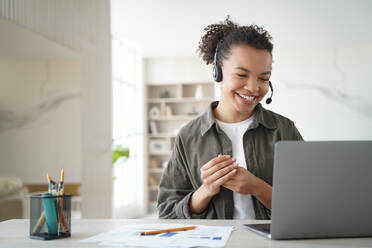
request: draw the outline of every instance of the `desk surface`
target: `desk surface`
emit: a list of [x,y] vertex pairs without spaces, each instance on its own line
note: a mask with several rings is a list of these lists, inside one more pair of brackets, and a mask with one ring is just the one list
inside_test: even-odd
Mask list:
[[121,226],[132,223],[138,224],[143,223],[177,223],[209,225],[227,225],[234,226],[236,230],[231,235],[226,247],[298,247],[296,248],[306,247],[372,247],[372,238],[329,239],[272,241],[258,235],[244,228],[243,224],[250,223],[267,223],[267,221],[252,221],[230,220],[167,220],[145,219],[84,219],[80,220],[72,220],[72,237],[58,240],[44,241],[29,239],[29,220],[12,220],[0,222],[0,247],[102,247],[97,244],[79,242],[79,240],[87,238],[102,232],[108,231]]

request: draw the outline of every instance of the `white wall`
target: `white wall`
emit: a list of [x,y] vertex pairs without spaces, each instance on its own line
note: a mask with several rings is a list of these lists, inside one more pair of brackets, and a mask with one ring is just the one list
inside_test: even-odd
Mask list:
[[209,67],[205,66],[201,60],[195,57],[157,57],[151,58],[145,58],[144,69],[145,75],[145,79],[146,83],[154,84],[159,83],[192,82],[204,82],[212,80]]
[[81,94],[80,98],[81,142],[81,170],[80,174],[82,186],[82,217],[87,218],[106,218],[111,217],[112,209],[112,177],[111,154],[111,53],[110,12],[110,1],[90,0],[82,0],[76,1],[68,0],[64,1],[52,0],[0,0],[0,18],[7,20],[26,28],[75,51],[81,58],[81,80],[80,84]]
[[[303,136],[305,140],[365,140],[372,139],[372,99],[368,96],[372,89],[372,77],[369,73],[369,67],[372,63],[372,45],[353,44],[341,46],[337,48],[327,46],[313,47],[293,47],[289,49],[279,49],[274,50],[273,74],[271,79],[274,89],[273,103],[267,105],[263,102],[264,107],[288,117],[293,120]],[[162,57],[146,58],[146,83],[212,81],[212,71],[211,66],[205,66],[198,57]]]
[[316,44],[320,46],[327,45],[337,46],[346,44],[363,43],[371,43],[372,37],[369,31],[372,24],[371,12],[372,6],[372,1],[368,0],[275,0],[234,0],[230,1],[220,0],[205,0],[201,1],[193,0],[159,0],[155,1],[149,0],[124,1],[120,0],[112,0],[112,32],[116,35],[132,42],[145,57],[174,56],[194,56],[204,28],[209,24],[216,23],[225,19],[227,15],[231,15],[231,19],[241,24],[256,24],[268,29],[273,36],[276,48],[283,47],[291,48],[296,45],[307,47],[312,47]]
[[80,144],[80,64],[78,60],[21,60],[1,59],[0,64],[0,169],[0,175],[14,175],[20,177],[24,183],[47,184],[46,173],[50,174],[54,180],[58,180],[61,167],[65,169],[67,183],[80,183]]

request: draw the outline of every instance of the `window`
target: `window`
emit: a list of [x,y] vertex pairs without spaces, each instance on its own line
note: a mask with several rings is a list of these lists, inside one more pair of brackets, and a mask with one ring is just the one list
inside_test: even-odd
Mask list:
[[129,148],[130,154],[129,159],[123,158],[118,160],[113,167],[113,176],[114,182],[113,195],[114,217],[123,218],[135,217],[141,214],[139,210],[141,210],[142,199],[144,195],[143,178],[143,113],[143,85],[141,76],[142,72],[142,60],[135,50],[130,47],[120,40],[113,39],[112,45],[113,91],[113,112],[113,142]]

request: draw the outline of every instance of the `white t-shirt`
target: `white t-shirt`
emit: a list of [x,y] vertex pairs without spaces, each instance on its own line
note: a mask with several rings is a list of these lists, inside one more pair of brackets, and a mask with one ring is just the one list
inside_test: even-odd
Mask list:
[[[238,165],[247,169],[245,158],[245,154],[243,144],[243,136],[253,120],[254,116],[252,115],[251,117],[241,122],[233,123],[226,123],[216,120],[221,129],[223,130],[232,142],[232,157],[236,158],[236,162]],[[234,206],[234,210],[233,219],[255,219],[255,214],[251,195],[240,194],[233,191]]]

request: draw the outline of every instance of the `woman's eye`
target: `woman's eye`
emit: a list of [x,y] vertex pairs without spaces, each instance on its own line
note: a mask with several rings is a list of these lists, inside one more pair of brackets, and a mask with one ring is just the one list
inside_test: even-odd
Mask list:
[[268,82],[269,80],[270,79],[263,78],[259,78],[261,81]]
[[244,78],[248,77],[244,74],[235,74],[239,77]]

